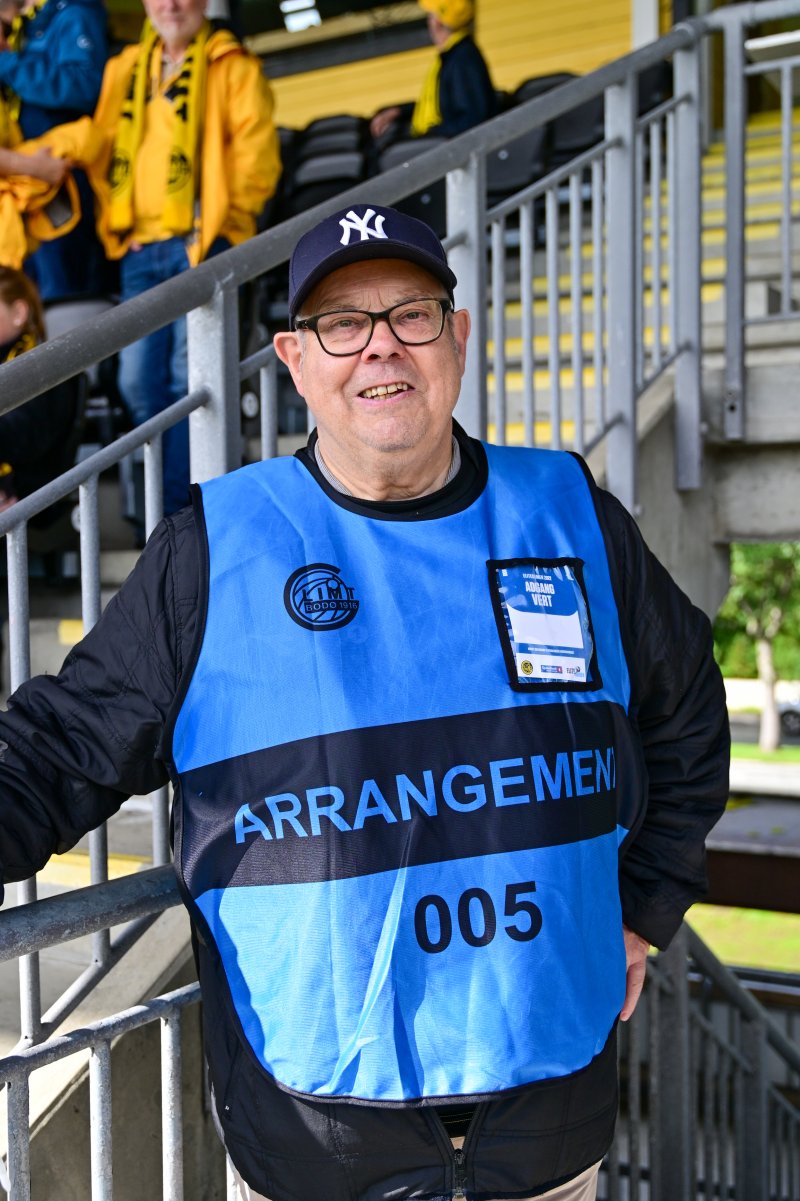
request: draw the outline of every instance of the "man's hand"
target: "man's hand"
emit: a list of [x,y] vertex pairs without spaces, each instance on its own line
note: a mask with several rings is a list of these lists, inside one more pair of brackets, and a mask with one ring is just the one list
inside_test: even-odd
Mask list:
[[24,155],[25,166],[24,172],[53,186],[61,183],[69,170],[70,164],[67,160],[54,156],[51,149],[45,146],[38,149],[34,154]]
[[401,114],[400,108],[395,106],[380,110],[372,119],[370,123],[370,132],[373,138],[379,137],[394,123],[398,120]]
[[621,1021],[626,1021],[632,1016],[640,996],[645,978],[647,957],[651,944],[623,924],[623,933],[626,957],[626,994],[624,1004],[620,1014]]

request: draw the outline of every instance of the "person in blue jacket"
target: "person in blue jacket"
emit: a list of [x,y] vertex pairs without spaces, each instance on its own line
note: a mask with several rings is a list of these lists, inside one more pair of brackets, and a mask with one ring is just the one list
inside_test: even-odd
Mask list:
[[[104,66],[108,55],[105,8],[101,0],[26,0],[6,39],[0,42],[0,85],[26,139],[36,138],[56,125],[93,113],[98,99]],[[44,303],[106,292],[112,284],[109,269],[94,230],[94,208],[91,188],[82,172],[75,172],[83,210],[81,220],[73,232],[52,243],[42,246],[31,258],[28,265]]]

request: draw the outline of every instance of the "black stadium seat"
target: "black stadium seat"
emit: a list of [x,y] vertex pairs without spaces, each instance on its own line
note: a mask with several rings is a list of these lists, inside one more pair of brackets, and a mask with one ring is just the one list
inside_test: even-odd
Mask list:
[[527,132],[506,145],[491,152],[487,157],[487,203],[492,206],[529,185],[545,173],[547,158],[547,127],[540,127]]
[[362,117],[349,114],[337,114],[315,119],[308,124],[302,132],[308,136],[316,136],[320,134],[345,131],[350,132],[355,131],[363,138],[368,122]]
[[578,77],[573,72],[561,72],[533,77],[522,82],[513,93],[513,101],[514,105],[522,104],[551,90]]
[[299,163],[313,157],[330,154],[364,150],[364,137],[362,128],[337,129],[319,130],[311,132],[307,129],[301,132],[295,151],[295,161]]
[[[446,181],[441,179],[416,193],[396,202],[395,208],[426,222],[434,229],[439,237],[446,235]],[[393,143],[380,153],[378,160],[378,172],[385,172],[426,152],[446,143],[447,139],[440,137],[420,137],[404,139]]]
[[601,94],[552,120],[550,155],[552,166],[558,166],[570,161],[602,140],[605,132],[604,115],[604,98]]
[[366,174],[366,157],[361,151],[349,151],[344,153],[323,154],[298,163],[289,186],[285,204],[286,217],[305,211],[363,180]]

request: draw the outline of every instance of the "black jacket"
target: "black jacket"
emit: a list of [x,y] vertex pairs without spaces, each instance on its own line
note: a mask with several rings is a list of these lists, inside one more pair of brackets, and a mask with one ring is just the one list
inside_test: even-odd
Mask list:
[[[28,402],[0,416],[0,462],[8,462],[14,470],[14,489],[18,499],[27,496],[73,466],[74,460],[70,453],[74,427],[79,415],[81,380],[79,376],[51,388]],[[4,363],[11,344],[0,346],[0,364]]]
[[[423,136],[454,137],[493,117],[497,109],[497,97],[485,60],[472,37],[468,36],[440,54],[439,99],[441,122],[430,127]],[[409,136],[414,104],[410,102],[399,106],[402,126],[395,136]]]
[[487,66],[478,47],[471,37],[466,37],[440,55],[441,63],[439,82],[439,102],[442,118],[441,123],[426,130],[427,134],[450,137],[455,136],[494,116],[496,109],[496,97]]
[[[203,991],[207,1053],[226,1144],[240,1172],[257,1190],[281,1201],[310,1201],[324,1195],[326,1201],[382,1201],[389,1197],[444,1197],[459,1178],[471,1197],[524,1196],[572,1176],[602,1157],[611,1141],[616,1110],[615,1035],[589,1067],[562,1080],[544,1081],[478,1106],[467,1137],[464,1162],[456,1161],[442,1125],[431,1109],[367,1107],[286,1097],[244,1052],[215,959],[198,938],[196,948]],[[129,794],[150,792],[174,774],[166,732],[202,633],[197,615],[204,610],[206,556],[201,525],[190,508],[164,521],[152,536],[132,575],[84,641],[69,654],[59,676],[32,679],[15,693],[0,720],[0,860],[5,880],[23,879],[112,814]],[[596,505],[607,548],[632,684],[631,713],[640,734],[649,780],[648,809],[623,861],[619,878],[625,923],[657,946],[665,947],[677,929],[685,911],[705,890],[704,839],[726,803],[729,736],[722,680],[713,660],[710,626],[648,550],[630,516],[610,494],[596,490]],[[459,432],[462,468],[450,486],[420,501],[397,503],[439,513],[453,495],[478,486],[476,444]],[[302,451],[308,469],[319,479],[312,457]]]

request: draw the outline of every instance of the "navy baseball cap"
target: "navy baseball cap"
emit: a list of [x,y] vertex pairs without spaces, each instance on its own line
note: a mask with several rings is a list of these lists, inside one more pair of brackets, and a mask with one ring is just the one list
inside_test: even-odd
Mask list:
[[292,323],[309,292],[324,278],[338,268],[354,262],[372,259],[400,259],[412,262],[424,268],[441,281],[452,300],[457,280],[447,263],[446,255],[439,239],[428,225],[395,209],[363,204],[356,204],[323,220],[299,240],[292,254],[289,265],[289,311]]

